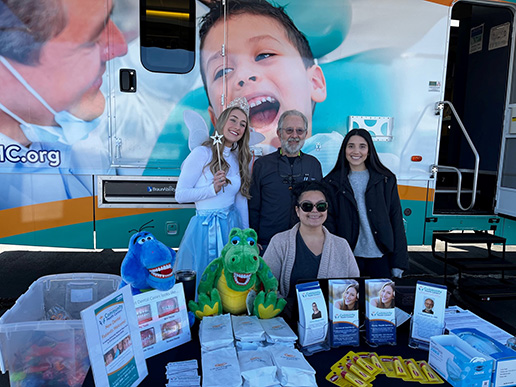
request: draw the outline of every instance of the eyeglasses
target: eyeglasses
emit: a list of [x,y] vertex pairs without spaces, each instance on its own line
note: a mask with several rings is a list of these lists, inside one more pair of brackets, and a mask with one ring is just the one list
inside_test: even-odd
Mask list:
[[326,202],[319,202],[315,204],[311,203],[312,202],[304,201],[306,202],[299,203],[298,207],[299,206],[303,212],[311,212],[315,205],[316,210],[319,212],[323,212],[327,211],[328,207],[328,203]]
[[307,129],[301,128],[296,128],[296,129],[289,127],[281,129],[285,132],[285,133],[289,135],[293,133],[295,131],[297,135],[301,136],[307,132]]

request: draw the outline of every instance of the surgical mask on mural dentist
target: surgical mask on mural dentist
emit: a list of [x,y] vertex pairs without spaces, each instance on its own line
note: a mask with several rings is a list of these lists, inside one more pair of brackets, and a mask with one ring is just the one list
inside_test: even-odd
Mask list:
[[32,142],[59,142],[67,145],[71,145],[87,137],[91,131],[97,127],[100,121],[100,117],[90,121],[86,121],[76,117],[67,111],[56,112],[25,80],[3,56],[0,56],[0,60],[16,79],[48,110],[54,115],[54,119],[59,126],[45,126],[28,123],[0,103],[0,109],[20,123],[20,127],[27,139]]

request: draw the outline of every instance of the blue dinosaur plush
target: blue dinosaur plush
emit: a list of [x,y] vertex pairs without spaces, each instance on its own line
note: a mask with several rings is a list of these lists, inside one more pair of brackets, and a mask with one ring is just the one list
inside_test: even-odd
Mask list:
[[123,280],[122,287],[126,284],[130,284],[135,295],[143,291],[155,289],[163,291],[171,289],[175,284],[175,276],[173,270],[176,258],[176,254],[174,250],[156,239],[152,234],[146,231],[139,231],[131,237],[127,254],[122,262],[121,269],[121,275]]

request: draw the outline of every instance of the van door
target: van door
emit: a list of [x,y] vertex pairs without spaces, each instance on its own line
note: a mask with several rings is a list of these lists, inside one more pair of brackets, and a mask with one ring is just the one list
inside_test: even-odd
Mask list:
[[515,76],[514,55],[515,57],[514,42],[512,39],[513,31],[512,27],[498,30],[497,41],[494,43],[500,45],[508,41],[509,46],[512,47],[512,60],[510,64],[512,67],[512,76],[508,82],[507,103],[500,158],[497,185],[495,213],[512,217],[516,217],[516,82],[514,82]]
[[495,214],[495,198],[499,176],[500,156],[502,152],[502,143],[507,131],[504,124],[511,65],[512,29],[514,17],[514,10],[512,6],[500,6],[499,4],[461,1],[453,5],[445,96],[445,100],[452,103],[470,138],[479,156],[479,169],[474,206],[468,207],[473,201],[475,155],[460,127],[459,123],[452,111],[446,105],[443,116],[439,154],[439,165],[454,167],[461,172],[463,178],[460,199],[463,209],[457,204],[458,176],[457,172],[439,171],[437,176],[434,206],[434,215],[463,215],[490,216]]
[[494,211],[498,214],[516,217],[516,103],[514,103],[514,89],[511,93],[511,102],[507,111],[507,117],[505,126],[500,164],[500,172],[497,185],[496,206]]

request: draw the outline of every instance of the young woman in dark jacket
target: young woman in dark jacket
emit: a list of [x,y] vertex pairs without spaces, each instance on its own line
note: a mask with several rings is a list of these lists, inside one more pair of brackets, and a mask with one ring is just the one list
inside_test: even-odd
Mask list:
[[345,238],[354,252],[361,275],[375,278],[395,276],[400,278],[403,271],[408,268],[408,257],[406,237],[395,175],[380,162],[370,134],[364,129],[353,129],[344,138],[335,167],[325,178],[332,190],[328,228],[337,235]]

